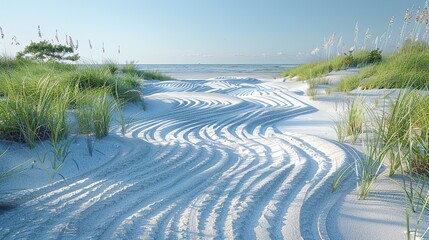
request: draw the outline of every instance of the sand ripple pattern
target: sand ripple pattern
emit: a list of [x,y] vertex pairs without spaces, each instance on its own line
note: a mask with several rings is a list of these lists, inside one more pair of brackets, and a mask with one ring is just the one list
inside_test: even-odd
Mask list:
[[329,227],[329,213],[339,196],[332,193],[331,184],[336,170],[345,162],[347,155],[344,146],[313,136],[281,132],[273,126],[276,122],[315,111],[313,107],[304,103],[286,89],[265,84],[255,79],[216,79],[201,81],[185,81],[151,82],[145,85],[146,103],[157,107],[157,103],[171,106],[168,110],[146,115],[134,122],[127,137],[142,141],[133,141],[112,161],[76,179],[69,179],[69,185],[57,183],[32,191],[18,193],[10,197],[21,203],[19,207],[0,215],[0,234],[9,239],[232,239],[323,239],[336,238],[335,228]]

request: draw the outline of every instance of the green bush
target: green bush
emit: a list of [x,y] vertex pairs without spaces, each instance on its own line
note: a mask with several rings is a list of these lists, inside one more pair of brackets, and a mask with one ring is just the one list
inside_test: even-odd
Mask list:
[[382,51],[381,50],[377,48],[378,49],[371,50],[368,55],[367,59],[367,63],[370,64],[376,63],[381,61],[382,59],[382,54],[381,56]]
[[26,46],[22,52],[17,52],[17,58],[25,58],[37,61],[56,61],[60,62],[67,61],[72,61],[72,62],[76,61],[80,58],[78,54],[74,54],[74,49],[71,47],[63,45],[59,45],[53,44],[47,41],[42,41],[40,42],[33,42]]
[[353,52],[351,49],[348,54],[346,53],[343,54],[347,57],[344,58],[344,65],[347,67],[353,66],[352,65],[354,61]]

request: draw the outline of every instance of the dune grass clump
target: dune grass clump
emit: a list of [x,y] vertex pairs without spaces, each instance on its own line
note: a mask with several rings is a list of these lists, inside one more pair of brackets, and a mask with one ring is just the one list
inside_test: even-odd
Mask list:
[[139,85],[139,81],[137,76],[129,73],[125,73],[121,75],[113,74],[117,71],[111,72],[115,69],[112,64],[105,66],[92,65],[90,66],[84,66],[83,69],[77,71],[72,74],[70,78],[70,84],[79,86],[80,90],[103,88],[107,88],[113,96],[123,99],[128,102],[133,102],[140,101],[140,93],[137,89]]
[[337,90],[342,91],[349,91],[361,87],[362,89],[401,88],[410,87],[419,89],[423,89],[427,87],[429,83],[429,73],[427,69],[429,65],[429,46],[427,43],[411,41],[406,41],[401,49],[391,55],[386,57],[380,62],[376,64],[362,68],[359,74],[354,76],[348,77],[342,80],[337,86]]
[[140,77],[146,80],[159,80],[161,81],[174,80],[172,77],[162,73],[156,71],[144,70],[138,70],[135,66],[134,64],[126,64],[120,69],[123,73],[132,75]]
[[173,78],[167,75],[163,74],[159,72],[153,71],[149,71],[145,70],[147,71],[143,71],[143,78],[147,80],[159,80],[161,81],[174,80]]
[[0,70],[3,71],[13,69],[18,65],[18,63],[16,59],[8,56],[2,55],[4,56],[0,56]]
[[[61,95],[57,92],[60,87],[57,82],[52,81],[51,77],[47,76],[37,80],[14,81],[10,79],[5,80],[7,96],[2,102],[0,106],[0,120],[2,123],[0,130],[0,138],[4,140],[11,141],[23,142],[27,143],[30,148],[34,148],[36,140],[41,140],[49,138],[53,130],[52,127],[58,123],[59,118],[56,117],[55,114],[64,114],[56,111],[68,108],[68,102],[59,99]],[[67,131],[63,127],[61,131]]]
[[377,49],[369,51],[370,50],[361,50],[354,53],[351,51],[347,54],[340,55],[334,58],[324,61],[306,63],[290,69],[285,70],[281,74],[282,77],[293,77],[298,76],[300,80],[305,80],[313,78],[321,77],[326,75],[332,71],[337,71],[345,69],[348,67],[359,67],[375,63],[381,61],[381,51]]
[[337,134],[338,140],[343,143],[347,137],[350,137],[351,143],[354,144],[359,137],[363,131],[365,117],[364,115],[366,107],[364,104],[364,98],[359,96],[355,98],[348,103],[344,112],[340,114],[338,119],[334,127]]
[[347,112],[346,125],[346,135],[351,136],[352,136],[352,143],[354,143],[362,132],[363,131],[364,119],[364,114],[365,108],[363,104],[364,104],[364,98],[362,97],[357,97],[352,100],[352,101],[348,108]]
[[412,174],[423,174],[429,176],[429,106],[429,96],[425,93],[418,90],[406,89],[401,92],[391,106],[390,111],[386,118],[385,130],[381,133],[384,140],[384,145],[389,147],[388,149],[390,165],[390,175],[395,174],[401,168]]
[[309,96],[311,100],[315,100],[318,93],[317,89],[315,88],[308,88],[306,92],[307,96]]
[[85,66],[81,69],[75,72],[71,77],[70,81],[71,85],[77,85],[81,89],[93,89],[97,88],[106,87],[109,83],[109,79],[112,75],[108,67],[99,66],[95,65]]
[[313,78],[321,77],[327,74],[332,71],[335,71],[343,69],[347,67],[346,62],[346,56],[339,56],[327,61],[313,62],[305,64],[300,65],[294,68],[288,69],[282,72],[281,75],[283,77],[293,77],[297,76],[301,80],[305,80]]
[[110,122],[111,122],[114,109],[114,102],[110,94],[108,89],[104,88],[94,90],[88,90],[79,96],[77,103],[77,118],[79,130],[79,133],[84,134],[94,134],[96,138],[100,138],[104,137],[108,135]]
[[[140,100],[139,82],[137,77],[130,74],[114,75],[108,66],[83,66],[79,67],[75,65],[52,62],[34,62],[25,59],[15,60],[7,59],[9,69],[0,72],[0,140],[26,143],[30,148],[34,147],[37,141],[49,139],[53,149],[59,149],[63,147],[60,143],[70,135],[70,128],[67,121],[67,110],[73,108],[79,108],[84,99],[91,104],[93,132],[99,138],[108,134],[108,125],[111,120],[111,112],[114,101],[127,102]],[[58,151],[54,156],[63,159]]]
[[[355,98],[344,114],[340,116],[335,127],[339,141],[344,142],[347,136],[352,136],[352,143],[357,139],[359,135],[363,136],[362,141],[363,156],[355,156],[355,170],[357,178],[358,190],[358,199],[365,199],[368,195],[374,182],[381,171],[382,166],[385,164],[389,167],[389,177],[398,174],[404,179],[400,185],[404,188],[407,198],[410,202],[415,200],[412,196],[414,191],[413,183],[415,178],[429,178],[429,96],[427,92],[422,91],[408,87],[400,91],[396,97],[384,102],[381,109],[371,109],[362,106],[362,99]],[[363,125],[366,112],[368,123]],[[412,209],[415,209],[414,203],[412,203]]]

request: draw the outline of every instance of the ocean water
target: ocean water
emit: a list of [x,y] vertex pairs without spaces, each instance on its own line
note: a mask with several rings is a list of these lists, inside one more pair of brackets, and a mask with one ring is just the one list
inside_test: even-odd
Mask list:
[[151,70],[161,72],[178,79],[205,79],[219,77],[246,77],[263,79],[280,77],[280,73],[284,70],[296,66],[295,64],[137,64],[136,67],[140,70]]

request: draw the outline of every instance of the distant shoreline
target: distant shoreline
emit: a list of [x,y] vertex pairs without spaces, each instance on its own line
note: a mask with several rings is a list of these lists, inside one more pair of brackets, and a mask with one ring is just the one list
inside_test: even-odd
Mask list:
[[288,68],[291,68],[297,66],[297,64],[136,64],[137,69],[142,70],[153,70],[171,76],[176,79],[207,79],[221,77],[244,77],[262,79],[270,79],[279,78],[281,72]]

